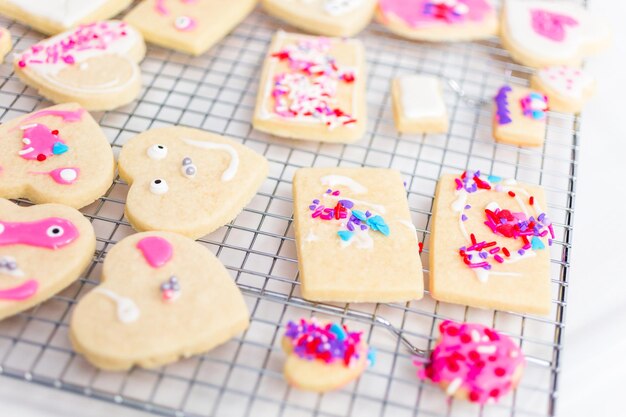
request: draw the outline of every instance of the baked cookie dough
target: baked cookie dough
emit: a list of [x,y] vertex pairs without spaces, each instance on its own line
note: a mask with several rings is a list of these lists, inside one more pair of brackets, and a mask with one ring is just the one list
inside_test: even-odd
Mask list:
[[141,76],[138,64],[143,58],[145,53],[145,45],[140,33],[124,22],[116,21],[101,21],[80,26],[32,45],[29,49],[15,55],[14,66],[16,75],[26,84],[38,90],[41,95],[56,103],[76,102],[88,110],[110,110],[129,103],[137,97],[141,88]]
[[549,97],[550,105],[551,110],[568,113],[580,113],[588,100],[594,94],[596,85],[595,79],[583,69],[565,66],[557,66],[543,68],[537,71],[533,76],[531,80],[531,84],[532,88],[543,93]]
[[495,176],[484,176],[479,172],[468,171],[459,176],[447,174],[441,177],[437,186],[433,216],[430,259],[430,295],[437,300],[476,307],[545,315],[549,313],[551,304],[550,283],[550,247],[555,237],[553,227],[545,211],[546,205],[543,188],[519,183],[514,180],[504,180]]
[[351,143],[362,138],[367,127],[365,90],[366,80],[364,49],[360,41],[354,39],[317,37],[287,33],[279,30],[273,38],[263,70],[254,114],[253,123],[255,129],[275,135],[290,138],[328,142]]
[[448,131],[448,116],[446,106],[442,95],[443,91],[440,80],[434,76],[416,75],[405,75],[395,78],[392,82],[392,98],[395,126],[400,133],[444,133]]
[[21,207],[7,200],[0,198],[0,320],[26,310],[55,295],[76,280],[92,260],[96,245],[95,234],[90,222],[77,210],[62,205],[48,204],[26,207]]
[[35,203],[58,203],[77,208],[87,206],[106,193],[113,182],[115,167],[114,156],[108,141],[98,124],[85,109],[73,102],[42,109],[0,125],[0,197],[9,198],[26,198]]
[[522,0],[508,0],[503,4],[501,22],[501,42],[515,60],[524,65],[537,68],[560,65],[580,66],[581,62],[585,57],[598,52],[607,47],[611,36],[606,22],[589,13],[585,8],[575,2],[535,0],[528,1]]
[[521,87],[515,87],[506,85],[500,88],[494,100],[493,134],[496,141],[513,145],[536,147],[542,146],[545,140],[547,121],[547,113],[549,109],[548,98],[545,94]]
[[263,7],[269,14],[281,19],[294,26],[310,33],[321,35],[339,37],[349,37],[358,34],[369,24],[372,19],[376,5],[376,0],[262,0]]
[[395,170],[372,168],[303,168],[296,171],[293,182],[295,234],[300,273],[301,290],[303,298],[313,301],[326,302],[401,302],[419,299],[423,297],[423,276],[416,231],[411,219],[401,175]]
[[0,28],[0,63],[4,61],[4,58],[11,49],[12,47],[12,40],[10,32],[4,28]]
[[138,29],[148,42],[167,48],[178,50],[193,55],[200,55],[205,52],[229,33],[251,12],[258,0],[144,0],[125,16],[124,20]]
[[302,319],[298,322],[289,321],[282,342],[283,349],[288,356],[284,369],[284,375],[289,384],[297,388],[321,393],[337,389],[358,378],[368,366],[372,366],[375,361],[375,351],[369,348],[361,332],[350,332],[346,326],[339,323],[321,323],[314,318],[308,320]]
[[158,230],[176,232],[192,238],[199,238],[215,230],[235,218],[252,198],[268,174],[269,164],[263,156],[229,138],[196,129],[181,127],[167,127],[149,130],[133,138],[123,146],[119,156],[119,176],[130,185],[126,202],[125,215],[137,231]]
[[125,370],[135,365],[147,368],[152,368],[213,349],[246,329],[249,324],[248,310],[241,294],[225,268],[207,248],[183,236],[165,232],[149,232],[131,235],[115,245],[107,255],[102,270],[101,284],[80,300],[73,312],[70,325],[70,336],[74,349],[98,368],[109,370]]
[[51,35],[66,31],[78,25],[111,18],[116,15],[130,5],[132,0],[0,0],[0,14],[16,20],[33,28],[47,35]]
[[378,0],[377,19],[392,32],[400,36],[416,40],[437,42],[446,41],[467,41],[483,39],[497,35],[499,23],[497,13],[488,0]]

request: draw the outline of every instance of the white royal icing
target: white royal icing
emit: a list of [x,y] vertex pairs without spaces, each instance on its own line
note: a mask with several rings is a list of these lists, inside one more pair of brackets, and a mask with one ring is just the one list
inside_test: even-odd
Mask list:
[[74,26],[82,20],[96,11],[105,4],[109,0],[5,0],[27,13],[34,16],[41,17],[59,24],[67,28]]
[[220,144],[212,143],[204,141],[200,141],[188,139],[183,139],[184,142],[189,145],[208,150],[218,150],[225,151],[229,154],[231,159],[228,168],[224,171],[222,175],[221,180],[225,182],[232,180],[235,176],[237,172],[239,164],[239,157],[237,152],[233,146],[224,144]]
[[399,83],[401,106],[404,117],[411,119],[424,119],[445,117],[446,113],[446,108],[442,96],[440,81],[435,77],[420,75],[407,75],[399,77]]
[[585,91],[593,85],[594,81],[593,77],[581,69],[565,66],[556,66],[540,69],[537,74],[539,78],[543,83],[563,96],[576,100],[583,100]]
[[356,9],[363,4],[363,0],[323,0],[324,11],[328,14],[332,16],[339,16],[344,15]]
[[120,322],[125,323],[130,323],[135,321],[139,318],[140,314],[140,310],[132,299],[125,297],[119,295],[111,290],[103,288],[96,288],[94,291],[103,295],[107,297],[116,303],[117,309],[117,316]]
[[349,177],[340,175],[328,175],[321,178],[321,183],[326,186],[332,187],[341,186],[346,186],[356,194],[367,193],[367,188],[361,184]]

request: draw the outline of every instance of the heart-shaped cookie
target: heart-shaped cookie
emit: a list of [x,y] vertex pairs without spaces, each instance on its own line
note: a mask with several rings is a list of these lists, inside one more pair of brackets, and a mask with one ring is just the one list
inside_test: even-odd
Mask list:
[[6,29],[4,28],[0,28],[0,61],[1,63],[4,59],[5,55],[11,50],[12,46],[12,40],[10,32]]
[[173,231],[196,239],[215,230],[234,218],[252,198],[268,173],[268,161],[262,156],[229,138],[195,129],[180,127],[168,127],[149,130],[137,136],[124,145],[119,157],[119,175],[130,185],[125,212],[132,226],[138,231],[153,230]]
[[248,311],[242,296],[224,267],[207,248],[181,235],[165,232],[148,232],[131,235],[119,242],[108,254],[104,263],[100,285],[79,301],[71,320],[71,338],[74,348],[100,369],[123,370],[135,365],[143,367],[154,367],[205,351],[225,342],[248,327]]
[[85,207],[107,192],[114,179],[115,163],[111,148],[104,134],[96,122],[85,109],[74,103],[70,103],[46,108],[0,125],[0,197],[9,198],[27,198],[36,203],[58,203],[77,208]]
[[145,56],[145,45],[141,34],[125,22],[111,20],[83,25],[37,43],[25,51],[16,55],[14,61],[15,74],[25,83],[38,90],[41,95],[56,103],[76,102],[89,110],[110,110],[131,102],[139,93],[141,86],[141,74],[138,64]]
[[20,207],[5,199],[0,199],[0,320],[25,310],[51,297],[76,280],[89,264],[93,256],[96,244],[95,233],[89,221],[79,212],[71,208],[54,204],[49,204],[27,207]]

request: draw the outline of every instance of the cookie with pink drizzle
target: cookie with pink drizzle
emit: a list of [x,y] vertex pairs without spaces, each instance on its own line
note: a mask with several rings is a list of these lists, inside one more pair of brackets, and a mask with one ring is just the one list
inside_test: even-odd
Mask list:
[[492,403],[497,401],[516,387],[522,376],[525,365],[524,355],[518,345],[510,338],[488,327],[479,324],[457,323],[447,320],[439,325],[440,337],[426,364],[419,359],[414,362],[418,367],[418,377],[423,380],[429,380],[441,386],[448,395],[482,404]]

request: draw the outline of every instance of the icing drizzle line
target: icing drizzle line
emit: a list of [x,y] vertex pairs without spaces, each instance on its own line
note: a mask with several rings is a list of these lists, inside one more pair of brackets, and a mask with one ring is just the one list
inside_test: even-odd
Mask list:
[[117,309],[116,313],[119,321],[123,323],[130,323],[136,321],[140,315],[140,311],[135,302],[129,298],[121,296],[109,289],[98,287],[94,291],[103,295],[115,302]]
[[229,154],[231,159],[228,167],[223,173],[221,177],[221,181],[227,182],[233,179],[237,172],[239,164],[239,156],[237,152],[233,146],[225,144],[219,144],[189,139],[182,139],[186,144],[200,148],[210,150],[220,150],[225,151]]

